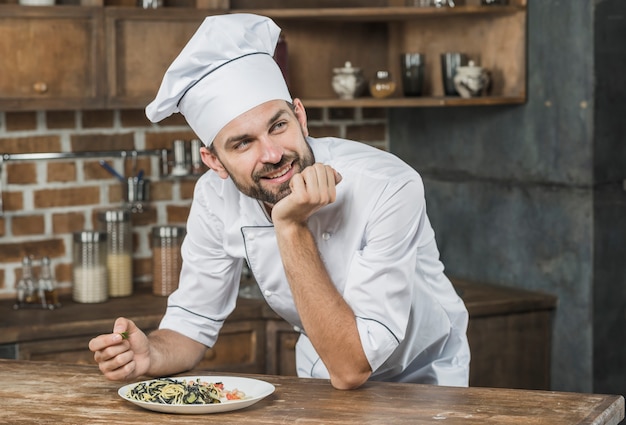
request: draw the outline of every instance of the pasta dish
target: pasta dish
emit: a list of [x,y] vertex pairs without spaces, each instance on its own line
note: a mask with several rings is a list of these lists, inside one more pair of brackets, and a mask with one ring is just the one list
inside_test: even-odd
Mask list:
[[128,390],[127,395],[129,399],[147,402],[175,405],[210,404],[220,403],[229,400],[240,400],[245,398],[245,394],[237,389],[229,391],[225,390],[223,383],[219,382],[215,383],[204,382],[199,379],[189,381],[185,381],[168,378],[161,378],[150,381],[142,382],[134,386]]

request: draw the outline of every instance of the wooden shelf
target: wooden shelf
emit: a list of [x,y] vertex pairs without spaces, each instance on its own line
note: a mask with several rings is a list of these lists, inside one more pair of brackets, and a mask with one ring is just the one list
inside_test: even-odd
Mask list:
[[525,9],[524,6],[508,5],[506,6],[458,6],[453,8],[417,7],[368,7],[346,8],[288,9],[250,9],[232,10],[231,13],[253,13],[277,19],[335,20],[362,22],[381,22],[410,20],[418,18],[427,18],[466,15],[499,15],[515,13]]
[[342,99],[301,99],[305,107],[312,108],[330,107],[339,108],[350,108],[355,107],[368,108],[372,108],[376,107],[380,108],[425,107],[443,107],[476,106],[505,105],[520,104],[525,102],[525,97],[502,97],[488,96],[468,99],[457,97],[399,97],[380,99],[369,97],[356,98],[348,100]]
[[[0,0],[0,33],[15,37],[18,43],[17,50],[12,40],[0,41],[0,52],[10,56],[14,51],[33,52],[29,70],[19,70],[14,62],[0,63],[0,73],[14,76],[14,81],[0,85],[0,110],[19,110],[85,108],[142,108],[153,99],[166,69],[207,15],[246,12],[269,16],[281,27],[288,43],[289,86],[292,96],[300,98],[307,107],[356,107],[371,108],[476,106],[522,104],[526,101],[526,0],[510,0],[508,6],[480,6],[475,3],[451,8],[427,8],[396,6],[380,7],[360,7],[223,9],[228,0],[165,0],[166,8],[144,9],[135,6],[137,0],[57,0],[57,6],[30,7],[17,5],[17,0]],[[492,80],[489,96],[476,98],[444,97],[439,54],[458,50],[491,72]],[[338,99],[332,88],[333,68],[342,66],[347,61],[362,69],[365,79],[370,80],[378,70],[388,70],[397,84],[396,97],[384,99],[362,97],[351,100]],[[401,98],[400,55],[405,52],[421,52],[426,58],[423,97]],[[62,16],[73,22],[87,14],[91,19],[81,38],[67,32],[67,24],[42,42],[25,40],[16,36],[37,27],[42,32]],[[75,54],[64,49],[68,39],[83,45],[81,49],[90,59],[76,64]],[[46,93],[34,93],[32,87],[39,79],[48,84]],[[76,94],[76,85],[62,85],[70,75],[84,86]],[[44,52],[59,49],[63,54],[51,61]],[[74,66],[59,77],[56,68]]]

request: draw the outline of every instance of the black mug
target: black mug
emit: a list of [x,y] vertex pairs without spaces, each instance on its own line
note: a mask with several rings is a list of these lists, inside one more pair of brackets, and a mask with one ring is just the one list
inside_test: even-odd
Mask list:
[[421,96],[424,82],[425,62],[425,55],[420,53],[403,53],[401,57],[402,87],[405,96]]

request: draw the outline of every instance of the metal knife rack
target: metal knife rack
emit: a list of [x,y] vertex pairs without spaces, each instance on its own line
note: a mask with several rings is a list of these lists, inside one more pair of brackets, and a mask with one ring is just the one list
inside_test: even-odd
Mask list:
[[69,159],[96,158],[108,157],[135,158],[139,156],[156,156],[160,158],[162,162],[161,169],[161,174],[167,165],[168,149],[159,149],[157,150],[103,151],[64,153],[58,152],[50,153],[38,153],[0,154],[0,216],[4,214],[2,196],[6,181],[3,163],[10,161],[23,161],[46,160]]

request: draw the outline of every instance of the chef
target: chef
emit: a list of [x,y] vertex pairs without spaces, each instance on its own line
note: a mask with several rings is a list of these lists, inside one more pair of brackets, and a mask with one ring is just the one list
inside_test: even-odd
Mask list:
[[426,210],[423,182],[416,171],[396,157],[361,143],[331,137],[311,138],[303,102],[292,97],[272,56],[281,30],[270,19],[246,13],[207,17],[193,37],[170,66],[154,101],[145,110],[150,121],[157,122],[176,112],[181,113],[205,146],[201,148],[201,159],[210,169],[196,184],[182,249],[183,264],[178,289],[169,296],[167,309],[158,330],[147,335],[126,318],[117,318],[112,333],[98,336],[88,344],[106,378],[124,381],[145,375],[162,376],[192,369],[216,342],[223,323],[236,306],[242,267],[246,261],[270,307],[300,332],[296,350],[297,373],[302,377],[327,378],[338,389],[355,389],[368,380],[398,381],[467,387],[470,355],[466,335],[468,312],[445,274]]

